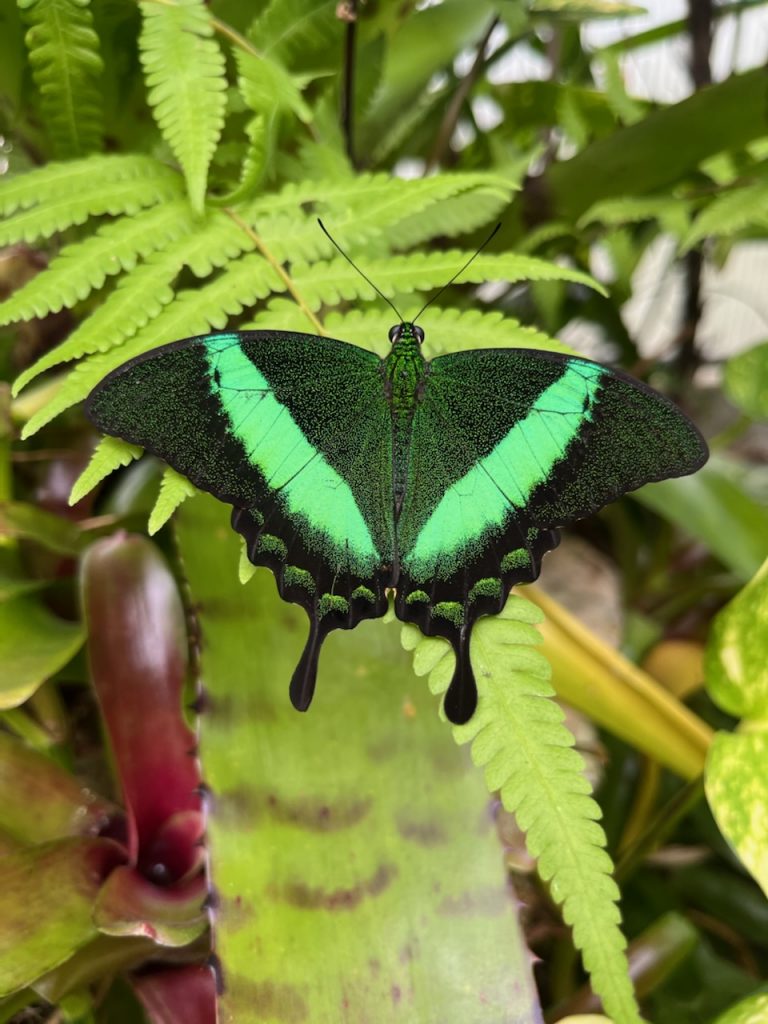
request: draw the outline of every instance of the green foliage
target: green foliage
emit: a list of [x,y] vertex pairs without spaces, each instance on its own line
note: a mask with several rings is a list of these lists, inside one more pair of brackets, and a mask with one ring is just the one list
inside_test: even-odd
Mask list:
[[[618,890],[611,877],[612,863],[605,849],[605,835],[598,822],[601,810],[591,796],[582,758],[573,748],[574,739],[563,723],[563,712],[550,698],[555,694],[550,684],[551,670],[544,656],[532,647],[541,641],[535,625],[544,619],[538,608],[513,595],[500,616],[479,621],[473,634],[472,661],[479,692],[478,710],[468,724],[452,728],[458,743],[472,742],[472,760],[484,768],[488,789],[499,792],[505,808],[514,814],[533,856],[538,857],[538,870],[574,931],[574,942],[581,951],[594,988],[613,1018],[628,1023],[640,1021],[624,958],[625,942],[619,927]],[[433,693],[445,693],[453,671],[453,660],[445,641],[424,637],[412,626],[402,629],[405,647],[414,650],[414,667],[417,673],[430,672],[429,685]]]
[[99,51],[99,40],[94,30],[89,0],[17,0],[28,27],[25,39],[30,66],[39,95],[40,110],[57,157],[66,158],[76,157],[99,148],[104,130],[100,89],[103,64]]
[[725,370],[724,386],[727,395],[735,405],[747,415],[759,419],[768,419],[768,342],[764,342],[728,360]]
[[153,535],[162,528],[182,502],[196,493],[196,489],[183,477],[170,467],[166,467],[163,474],[158,499],[153,508],[148,524],[148,534]]
[[[676,104],[646,104],[628,91],[619,56],[688,31],[683,19],[626,38],[596,53],[585,47],[577,23],[635,7],[597,0],[358,5],[356,81],[349,138],[345,138],[343,58],[346,27],[335,0],[269,0],[249,7],[230,0],[144,0],[139,4],[22,0],[0,10],[0,133],[11,145],[0,153],[0,245],[22,246],[3,255],[0,368],[19,398],[0,385],[0,602],[10,639],[0,652],[3,728],[80,765],[57,687],[77,683],[77,714],[88,701],[69,566],[97,532],[145,525],[155,533],[178,508],[183,568],[203,624],[202,673],[223,701],[204,724],[204,772],[216,791],[209,856],[224,901],[214,916],[228,984],[222,1011],[327,1024],[349,998],[349,1012],[378,1022],[398,1018],[408,997],[427,1023],[439,977],[441,1024],[497,1019],[519,997],[519,1019],[539,1019],[529,971],[517,958],[517,932],[481,778],[455,748],[383,624],[369,624],[329,642],[320,703],[309,721],[289,711],[284,692],[304,626],[245,558],[236,582],[237,543],[223,512],[170,469],[163,474],[133,446],[105,438],[85,465],[94,437],[73,409],[110,369],[167,341],[224,327],[322,332],[385,354],[394,314],[317,229],[317,216],[403,315],[411,315],[444,285],[501,219],[499,235],[423,317],[427,356],[473,347],[569,348],[554,336],[576,324],[610,345],[615,360],[689,402],[710,433],[723,425],[698,387],[697,323],[680,322],[659,367],[653,367],[624,307],[649,244],[662,234],[724,262],[732,246],[765,235],[764,71],[735,75]],[[741,964],[768,951],[758,888],[713,844],[711,819],[693,811],[675,831],[678,776],[693,777],[719,719],[704,702],[680,706],[675,669],[665,690],[586,629],[569,630],[554,601],[543,633],[558,692],[593,694],[573,703],[604,729],[578,741],[600,755],[602,821],[548,682],[530,605],[513,598],[503,618],[478,623],[472,650],[482,694],[478,716],[456,733],[505,805],[496,821],[509,859],[519,865],[503,817],[514,812],[547,886],[526,880],[534,947],[553,1019],[585,1005],[570,946],[550,901],[558,902],[614,1024],[637,1023],[606,848],[619,851],[624,915],[647,1017],[661,1024],[698,1024],[729,1011],[735,1023],[761,1001]],[[712,462],[694,477],[651,486],[608,510],[585,529],[618,568],[629,613],[624,651],[671,634],[696,650],[714,610],[755,573],[766,554],[765,473],[729,440],[765,414],[764,344],[725,363],[725,389],[735,407]],[[764,654],[754,624],[763,613],[761,575],[716,621],[707,653],[707,683],[712,700],[746,718],[736,732],[718,732],[707,762],[706,790],[717,824],[748,870],[766,885]],[[66,960],[38,991],[89,1021],[113,1012],[92,1008],[77,961]],[[444,644],[405,631],[417,670],[441,693],[451,666]],[[547,81],[510,83],[497,71],[520,39],[551,64]],[[81,954],[90,978],[135,967],[147,954],[144,938],[129,956],[112,945]],[[710,852],[704,867],[666,861],[663,873],[641,855],[667,836]],[[693,910],[704,910],[739,947],[709,946]],[[588,276],[597,244],[611,260],[607,289]],[[660,722],[662,778],[658,784],[650,722]],[[327,828],[348,807],[365,809],[359,823]],[[397,864],[393,884],[375,891],[380,865]],[[25,960],[25,979],[51,962],[37,952]],[[488,130],[479,115],[485,101],[500,120]],[[759,4],[719,4],[714,18]],[[0,1004],[0,1018],[23,1009],[28,1003]],[[592,592],[575,603],[591,610],[601,603]],[[289,943],[299,956],[268,959]],[[358,984],[375,1002],[357,1007]],[[676,936],[659,922],[684,921]],[[572,583],[594,573],[562,571]],[[313,906],[290,904],[298,892]]]
[[178,160],[185,174],[190,202],[194,210],[202,211],[209,165],[223,126],[226,88],[224,57],[213,33],[210,14],[202,0],[174,0],[166,4],[149,0],[141,5],[144,22],[140,40],[141,60],[144,67],[149,101],[163,136]]
[[768,178],[745,186],[730,189],[712,200],[697,216],[683,242],[683,248],[687,250],[700,243],[703,238],[710,236],[731,236],[749,227],[765,230],[768,225]]
[[721,831],[768,895],[768,711],[768,636],[762,625],[768,621],[768,564],[767,560],[756,575],[716,617],[708,641],[705,668],[708,689],[715,702],[730,713],[744,718],[739,733],[719,732],[710,751],[705,775],[707,798]]

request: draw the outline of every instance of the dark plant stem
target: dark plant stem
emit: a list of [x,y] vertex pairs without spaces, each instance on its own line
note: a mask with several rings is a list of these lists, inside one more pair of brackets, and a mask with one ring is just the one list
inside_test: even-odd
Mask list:
[[[682,382],[690,378],[698,365],[699,359],[696,347],[696,337],[703,310],[701,287],[703,264],[703,249],[699,247],[690,251],[685,258],[685,298],[682,322],[676,341],[678,351],[677,362]],[[713,12],[712,0],[688,0],[688,12],[687,19],[691,48],[689,68],[695,91],[712,84],[710,57],[712,38]]]
[[483,68],[485,61],[485,51],[492,33],[499,21],[498,17],[494,17],[488,26],[478,45],[475,59],[468,73],[459,83],[446,110],[435,140],[432,150],[426,162],[425,174],[430,171],[443,160],[448,151],[451,139],[463,107]]
[[354,101],[356,56],[358,7],[358,0],[349,0],[341,6],[341,16],[346,23],[344,63],[344,71],[341,102],[341,120],[345,143],[346,154],[353,168],[357,168],[354,140]]

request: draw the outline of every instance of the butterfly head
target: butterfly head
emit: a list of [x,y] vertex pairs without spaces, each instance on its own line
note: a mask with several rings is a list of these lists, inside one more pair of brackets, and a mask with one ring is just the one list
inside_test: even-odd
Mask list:
[[406,347],[415,343],[420,346],[424,340],[424,332],[421,327],[410,322],[402,322],[391,327],[388,335],[390,342],[393,346],[401,345],[402,347]]

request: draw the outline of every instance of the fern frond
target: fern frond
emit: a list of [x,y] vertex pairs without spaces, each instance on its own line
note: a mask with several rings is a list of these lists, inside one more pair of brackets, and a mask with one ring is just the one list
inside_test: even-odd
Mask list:
[[310,123],[312,116],[310,110],[302,95],[302,90],[309,79],[305,76],[297,76],[290,73],[277,61],[263,54],[256,55],[244,50],[237,50],[235,54],[239,74],[238,83],[242,96],[249,108],[260,114],[269,114],[278,111],[291,112],[304,123]]
[[161,482],[159,495],[150,514],[148,525],[148,532],[151,537],[160,530],[170,518],[176,509],[189,497],[195,496],[196,488],[186,479],[169,466],[165,468]]
[[236,205],[250,198],[255,192],[263,176],[266,162],[266,136],[265,119],[263,115],[257,115],[249,121],[244,130],[248,141],[246,150],[242,162],[238,185],[227,195],[211,200],[216,205]]
[[763,229],[768,226],[768,178],[731,191],[717,197],[698,215],[682,243],[682,252],[688,251],[708,236],[731,236],[744,229],[752,227]]
[[141,59],[149,92],[148,99],[161,132],[181,165],[186,179],[190,201],[194,209],[202,211],[209,165],[224,123],[226,81],[224,56],[213,34],[210,12],[202,0],[175,0],[167,3],[144,2],[140,5],[144,20],[139,42]]
[[[150,160],[144,166],[145,173],[141,176],[105,180],[99,177],[96,168],[100,162],[96,159],[94,169],[86,181],[79,173],[71,177],[63,170],[66,165],[56,165],[62,169],[57,189],[45,200],[21,209],[0,224],[0,247],[24,241],[30,244],[73,226],[83,224],[90,216],[103,215],[135,214],[142,208],[177,198],[182,194],[182,183],[178,174],[158,161]],[[22,180],[35,178],[37,171],[21,176]]]
[[86,359],[71,371],[50,402],[27,421],[22,433],[23,439],[31,436],[62,412],[86,398],[95,385],[109,372],[126,361],[165,343],[186,337],[208,333],[211,328],[221,329],[225,327],[228,317],[240,314],[245,307],[252,305],[272,292],[285,291],[285,285],[267,261],[259,254],[252,253],[237,261],[209,284],[199,289],[182,291],[159,315],[121,345]]
[[75,504],[98,485],[101,481],[118,468],[126,466],[142,455],[143,449],[118,438],[107,436],[101,439],[93,453],[87,465],[73,485],[68,502],[70,506]]
[[88,0],[17,0],[25,21],[30,27],[25,36],[33,79],[40,95],[40,110],[56,156],[63,158],[77,157],[100,147],[103,125],[100,83],[103,66]]
[[[452,352],[484,348],[527,348],[561,352],[572,352],[569,348],[547,334],[496,311],[485,313],[479,310],[462,310],[432,306],[424,316],[423,326],[425,331],[424,355],[428,359]],[[332,313],[325,318],[324,325],[329,335],[342,338],[366,348],[372,348],[383,356],[389,352],[388,332],[392,325],[392,315],[386,311],[372,310],[361,311],[353,310],[346,314]]]
[[247,30],[247,36],[261,52],[269,55],[287,67],[300,63],[316,68],[324,62],[335,65],[339,39],[339,27],[335,0],[271,0],[267,7],[256,17]]
[[[444,284],[473,254],[457,250],[428,253],[417,252],[388,258],[374,259],[366,263],[366,272],[386,296],[424,291]],[[487,281],[555,280],[572,282],[588,286],[604,294],[604,289],[587,274],[533,257],[510,253],[506,254],[480,254],[462,275],[462,283],[479,283]],[[375,298],[374,289],[344,260],[339,258],[325,262],[317,262],[313,266],[295,265],[292,272],[293,280],[306,301],[317,309],[322,303],[336,305],[342,300]]]
[[625,197],[602,200],[590,207],[577,223],[580,228],[595,222],[600,222],[610,227],[651,220],[658,220],[666,230],[670,230],[679,235],[688,228],[691,205],[689,201],[669,195]]
[[[563,712],[551,699],[550,666],[533,645],[542,640],[534,626],[543,619],[540,610],[520,597],[512,596],[500,616],[478,620],[472,637],[472,661],[479,692],[478,710],[466,725],[452,727],[458,743],[472,742],[472,760],[484,768],[489,791],[499,791],[504,807],[516,816],[517,823],[526,834],[528,850],[537,858],[539,874],[549,885],[553,898],[563,906],[564,919],[573,929],[574,944],[580,949],[594,989],[603,1001],[606,1014],[619,1024],[640,1024],[640,1017],[628,973],[617,905],[618,890],[611,876],[612,865],[605,848],[605,835],[599,823],[600,808],[591,796],[581,756],[573,749],[574,739],[563,724]],[[447,643],[433,638],[419,638],[414,626],[407,628],[405,645],[415,650],[415,664],[420,672],[430,670],[430,689],[437,694],[446,691],[454,667]]]
[[146,256],[184,234],[191,232],[195,227],[188,202],[183,199],[153,207],[133,217],[126,217],[102,225],[93,236],[67,246],[53,259],[48,267],[11,295],[9,299],[0,305],[0,326],[19,320],[41,317],[84,300],[92,290],[100,288],[107,277],[133,269],[138,259]]
[[114,154],[105,155],[97,154],[80,160],[53,162],[22,174],[0,177],[0,215],[6,217],[20,210],[54,201],[62,194],[73,194],[118,182],[135,181],[156,176],[160,167],[163,174],[179,177],[152,157],[139,154],[122,155]]
[[394,249],[399,250],[409,248],[437,236],[453,237],[466,234],[497,219],[508,206],[511,200],[514,184],[510,181],[505,187],[482,185],[471,190],[439,200],[418,213],[398,219],[386,233]]
[[97,352],[104,352],[131,336],[160,314],[161,310],[173,300],[174,294],[171,285],[182,268],[188,265],[197,277],[204,277],[233,259],[252,246],[251,240],[229,217],[218,211],[209,211],[205,222],[192,234],[182,237],[162,251],[150,255],[146,261],[121,280],[112,294],[58,346],[20,374],[12,386],[15,395],[39,374],[62,362]]

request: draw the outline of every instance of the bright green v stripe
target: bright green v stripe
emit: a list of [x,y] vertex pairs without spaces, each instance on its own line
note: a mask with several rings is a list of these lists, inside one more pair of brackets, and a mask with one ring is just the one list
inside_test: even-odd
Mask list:
[[233,433],[242,444],[249,460],[261,473],[271,490],[278,492],[284,510],[324,536],[336,549],[345,565],[348,551],[359,572],[370,572],[379,560],[373,539],[348,484],[308,440],[294,420],[286,406],[277,401],[266,378],[243,352],[235,335],[221,335],[206,341],[211,391],[221,404]]
[[542,392],[524,418],[516,423],[494,449],[448,489],[420,531],[412,550],[404,555],[404,566],[414,578],[426,578],[436,571],[442,559],[455,563],[465,548],[470,547],[486,532],[502,527],[511,509],[523,509],[536,487],[545,481],[558,462],[562,460],[585,419],[591,419],[591,407],[596,397],[602,373],[600,366],[575,361],[567,365],[561,377]]

